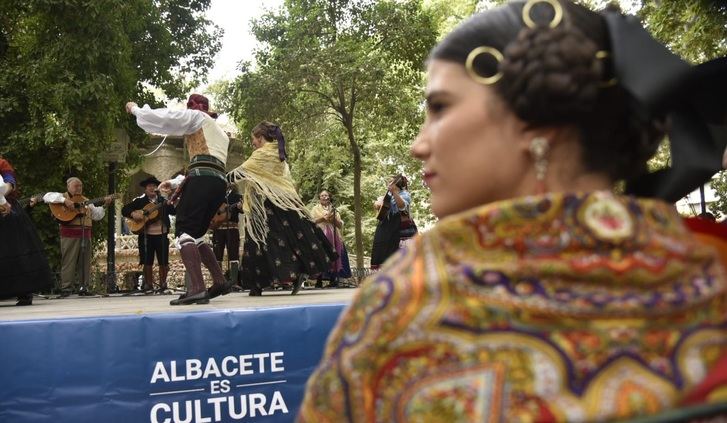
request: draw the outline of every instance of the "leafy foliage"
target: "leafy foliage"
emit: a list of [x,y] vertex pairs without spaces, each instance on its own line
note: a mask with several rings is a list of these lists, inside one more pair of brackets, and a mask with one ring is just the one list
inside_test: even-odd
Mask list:
[[[64,191],[66,177],[78,175],[84,182],[84,191],[93,197],[107,191],[108,175],[105,157],[115,140],[115,128],[129,129],[133,145],[143,136],[122,109],[126,101],[136,98],[154,105],[153,87],[161,88],[170,97],[180,97],[202,80],[220,46],[218,40],[221,31],[209,23],[202,14],[209,6],[209,0],[51,0],[9,1],[0,3],[0,134],[0,152],[17,167],[21,189],[27,194],[43,191]],[[57,227],[42,207],[37,207],[35,220],[41,230],[41,236],[50,249],[51,262],[58,263]],[[105,236],[106,228],[96,224],[94,233],[98,239]]]
[[[303,198],[312,201],[323,188],[331,191],[340,204],[353,204],[353,211],[346,207],[339,208],[347,222],[354,221],[354,230],[345,232],[347,242],[354,242],[359,267],[374,228],[372,202],[386,191],[384,176],[401,170],[412,176],[418,174],[418,165],[409,157],[408,147],[421,121],[422,65],[437,36],[437,22],[418,0],[395,1],[391,0],[288,0],[281,11],[269,13],[254,22],[252,31],[263,46],[256,54],[257,67],[245,66],[228,93],[233,115],[245,134],[260,120],[274,120],[281,124],[291,144],[291,166]],[[425,190],[419,186],[412,195],[426,197]]]

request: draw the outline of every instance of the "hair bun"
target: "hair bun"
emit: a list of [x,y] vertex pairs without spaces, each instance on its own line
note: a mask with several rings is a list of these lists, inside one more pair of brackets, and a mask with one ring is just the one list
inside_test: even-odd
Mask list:
[[522,29],[515,40],[508,45],[504,52],[504,59],[500,66],[503,76],[497,87],[501,94],[521,119],[536,124],[545,124],[565,122],[572,122],[591,111],[598,95],[601,71],[601,63],[595,57],[598,46],[576,29],[562,26],[554,29],[543,27]]

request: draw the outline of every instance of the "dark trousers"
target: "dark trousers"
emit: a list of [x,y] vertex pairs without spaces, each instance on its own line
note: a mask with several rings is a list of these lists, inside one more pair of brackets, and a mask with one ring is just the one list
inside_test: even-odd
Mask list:
[[188,177],[183,186],[180,199],[176,209],[176,236],[179,237],[183,232],[195,238],[200,238],[207,232],[211,220],[221,204],[225,201],[226,182],[219,177],[202,175],[204,176],[200,176]]
[[231,261],[239,261],[240,237],[238,228],[230,228],[228,229],[218,229],[214,230],[212,240],[214,253],[218,261],[223,261],[224,253],[225,249],[227,249],[228,259]]

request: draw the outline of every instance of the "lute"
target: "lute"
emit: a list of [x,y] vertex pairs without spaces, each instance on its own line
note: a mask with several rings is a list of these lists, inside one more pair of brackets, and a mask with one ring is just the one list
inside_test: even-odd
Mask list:
[[[82,195],[78,194],[71,197],[70,200],[74,203],[74,207],[70,208],[66,207],[64,203],[53,203],[49,204],[52,215],[60,222],[69,222],[76,218],[77,216],[86,214],[87,206],[91,204],[95,206],[102,204],[109,195],[88,200]],[[109,194],[114,199],[119,197],[119,194]]]
[[[383,199],[383,204],[378,210],[376,218],[380,221],[386,218],[388,214],[391,207],[392,196],[388,190],[387,191]],[[401,181],[404,175],[398,174],[392,183],[397,186]]]
[[160,216],[159,210],[167,204],[166,200],[159,203],[150,203],[143,207],[144,208],[138,211],[142,211],[143,215],[142,219],[138,220],[131,218],[125,218],[128,227],[131,232],[138,235],[142,233],[144,228],[148,223],[152,223],[157,220]]
[[216,229],[224,223],[230,220],[231,212],[239,208],[238,203],[230,205],[226,202],[223,202],[220,206],[211,220],[209,227],[209,229],[214,230]]

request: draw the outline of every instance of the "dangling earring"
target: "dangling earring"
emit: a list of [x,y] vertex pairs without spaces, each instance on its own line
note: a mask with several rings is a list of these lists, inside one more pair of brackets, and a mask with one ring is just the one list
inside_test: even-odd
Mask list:
[[549,143],[547,139],[543,137],[536,137],[530,142],[529,150],[534,160],[536,179],[536,194],[543,194],[546,190],[545,181],[548,165],[548,161],[547,157],[549,149]]

